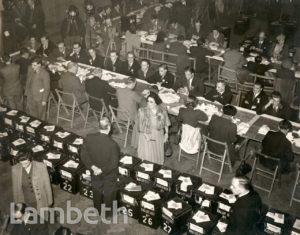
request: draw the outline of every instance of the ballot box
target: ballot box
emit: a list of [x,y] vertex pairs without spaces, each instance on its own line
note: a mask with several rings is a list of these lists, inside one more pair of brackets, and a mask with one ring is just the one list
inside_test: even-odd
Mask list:
[[75,194],[78,192],[79,188],[78,183],[79,179],[79,175],[81,170],[83,166],[81,163],[72,159],[67,159],[63,164],[59,166],[59,170],[61,177],[62,180],[60,184],[60,188],[64,190],[73,194]]
[[269,209],[266,214],[264,221],[264,234],[273,234],[271,235],[285,234],[286,230],[288,230],[288,227],[289,215],[281,212],[274,209]]
[[39,144],[32,144],[30,148],[30,150],[29,150],[33,160],[42,162],[45,156],[45,154],[48,149],[48,148]]
[[9,153],[12,166],[13,165],[17,163],[18,163],[18,157],[19,157],[21,153],[28,152],[29,147],[30,143],[28,143],[25,139],[17,137],[13,137],[15,138],[12,138],[11,142],[9,145]]
[[23,114],[25,115],[21,115],[16,119],[15,126],[16,131],[20,132],[20,133],[24,134],[25,137],[26,133],[26,126],[31,119],[31,117],[27,115]]
[[180,173],[177,177],[175,184],[176,192],[177,195],[185,200],[187,200],[191,203],[192,202],[194,202],[195,192],[200,186],[202,183],[202,179],[198,177],[183,173]]
[[219,213],[222,217],[223,219],[227,219],[229,216],[231,209],[232,204],[235,203],[236,199],[236,198],[232,193],[230,190],[226,189],[218,195],[217,204],[217,213]]
[[4,131],[5,127],[6,129],[6,123],[5,125],[4,119],[6,115],[6,113],[10,111],[11,110],[10,107],[7,106],[3,104],[0,104],[0,131]]
[[2,130],[0,130],[0,154],[1,160],[6,160],[10,159],[9,152],[9,133],[4,129]]
[[179,173],[178,171],[166,167],[162,167],[162,168],[155,172],[154,175],[154,180],[155,186],[163,191],[170,192],[175,192],[175,182]]
[[90,170],[89,170],[84,167],[80,170],[79,177],[79,191],[80,195],[84,196],[90,199],[93,199],[93,189],[91,179],[91,174]]
[[161,165],[155,164],[151,162],[145,160],[141,162],[134,167],[135,177],[136,180],[142,182],[153,184],[154,182],[154,175],[156,171],[158,171],[161,167]]
[[226,219],[220,218],[222,219],[219,219],[216,226],[213,230],[212,235],[223,235],[225,234],[229,223],[228,219]]
[[156,229],[160,226],[161,222],[161,217],[162,213],[161,208],[162,204],[167,200],[167,194],[165,193],[160,192],[155,189],[151,189],[153,190],[148,190],[144,193],[143,194],[140,203],[139,223],[149,227],[152,228]]
[[55,150],[51,150],[53,149],[46,151],[45,155],[44,153],[44,157],[43,161],[45,165],[46,165],[48,170],[51,182],[53,184],[57,185],[61,183],[61,176],[58,168],[60,165],[66,161],[66,156],[60,152]]
[[293,222],[292,221],[292,225],[290,233],[292,235],[300,235],[300,218],[295,218]]
[[188,227],[188,231],[187,234],[190,235],[192,234],[197,235],[206,235],[211,234],[211,233],[218,222],[219,216],[208,211],[202,209],[198,209],[188,220],[187,223]]
[[44,144],[49,145],[52,143],[52,136],[53,136],[55,132],[57,132],[58,129],[59,128],[54,125],[49,124],[45,124],[43,127],[38,130],[39,139],[44,143]]
[[120,158],[118,170],[119,174],[120,175],[124,177],[134,177],[134,168],[137,164],[141,162],[142,161],[138,158],[125,154]]
[[54,134],[52,137],[52,146],[57,149],[62,151],[66,154],[70,153],[68,151],[65,143],[68,142],[68,138],[70,138],[71,133],[66,131],[62,129],[58,129]]
[[192,209],[191,205],[190,205],[182,199],[178,197],[173,197],[175,198],[170,199],[162,205],[162,216],[161,229],[165,232],[169,234],[182,234],[187,231],[187,220],[191,214],[192,210]]
[[6,126],[7,127],[11,129],[15,130],[15,125],[18,120],[20,116],[24,115],[26,114],[20,111],[16,110],[12,109],[14,110],[10,110],[4,114],[4,123]]
[[29,120],[29,121],[26,126],[25,129],[26,127],[26,133],[28,137],[37,138],[39,137],[38,134],[39,129],[43,127],[42,126],[45,124],[40,120],[32,118],[32,120]]
[[129,180],[129,182],[120,190],[120,194],[121,204],[124,208],[125,209],[124,213],[125,213],[130,217],[135,219],[139,219],[140,207],[140,201],[142,197],[144,192],[149,189],[149,185],[143,183],[135,180]]
[[195,192],[195,202],[200,205],[201,205],[201,208],[205,208],[213,213],[217,213],[218,201],[219,197],[218,197],[221,192],[222,192],[222,188],[213,185],[205,182],[203,182],[200,186]]
[[80,156],[81,148],[83,144],[84,140],[83,137],[80,136],[73,133],[71,133],[69,137],[66,140],[66,147],[69,153],[70,157],[78,161],[80,161]]

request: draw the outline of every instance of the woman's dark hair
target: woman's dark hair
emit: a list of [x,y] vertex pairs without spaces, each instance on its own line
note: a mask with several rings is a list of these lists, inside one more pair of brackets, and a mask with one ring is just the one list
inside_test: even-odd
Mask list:
[[286,130],[291,131],[292,129],[292,124],[287,120],[285,119],[279,122],[279,128],[282,130]]
[[237,110],[234,106],[230,105],[224,105],[223,108],[223,114],[231,116],[235,116],[237,112]]
[[195,74],[195,71],[193,67],[189,66],[188,66],[186,67],[185,68],[185,72],[189,71],[190,73]]
[[256,64],[257,63],[261,63],[262,61],[262,57],[260,56],[256,56],[255,59]]
[[197,98],[195,96],[191,95],[189,95],[187,99],[187,104],[185,105],[189,108],[195,108],[197,106],[198,102]]
[[157,43],[161,43],[164,42],[166,34],[165,36],[165,33],[163,31],[159,31],[157,35],[157,38],[155,42]]
[[149,98],[153,98],[156,104],[159,105],[163,102],[162,101],[159,96],[155,93],[151,91],[150,92],[150,93],[148,97],[147,96],[147,100],[148,102]]

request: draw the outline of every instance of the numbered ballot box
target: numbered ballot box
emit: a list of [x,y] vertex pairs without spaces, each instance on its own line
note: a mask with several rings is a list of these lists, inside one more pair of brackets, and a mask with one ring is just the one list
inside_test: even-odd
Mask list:
[[300,218],[295,218],[295,219],[292,224],[291,233],[289,234],[294,235],[300,235]]
[[228,225],[229,221],[226,219],[221,218],[217,223],[217,224],[212,233],[212,235],[224,235],[226,232]]
[[217,213],[218,201],[219,197],[218,197],[221,192],[224,191],[220,187],[209,184],[205,182],[203,182],[200,186],[195,192],[195,202],[200,205],[201,205],[201,208],[205,208],[205,209],[210,211],[213,213]]
[[152,190],[148,190],[144,193],[143,194],[140,203],[139,223],[149,227],[152,228],[156,229],[160,226],[161,222],[161,207],[163,203],[167,200],[167,194],[159,192],[159,191],[154,189]]
[[16,131],[18,131],[18,132],[23,134],[25,137],[26,133],[26,127],[32,118],[30,116],[23,114],[25,115],[21,115],[16,119],[15,126]]
[[54,134],[52,137],[52,146],[58,150],[62,151],[66,154],[70,153],[68,151],[65,143],[68,142],[68,138],[70,137],[71,133],[66,131],[62,129],[58,129]]
[[66,156],[60,152],[55,150],[49,150],[45,153],[43,161],[44,163],[47,167],[49,174],[52,185],[53,184],[57,185],[61,183],[61,176],[58,168],[62,163],[66,161]]
[[282,234],[286,234],[288,227],[289,215],[286,214],[281,212],[274,209],[269,209],[267,213],[266,214],[264,222],[264,233],[267,234],[277,235]]
[[193,234],[194,235],[206,235],[211,234],[211,233],[218,222],[219,216],[217,215],[202,209],[199,209],[189,218],[187,223],[188,227],[188,231],[187,234],[189,235]]
[[93,189],[91,181],[91,174],[90,170],[88,170],[84,167],[83,167],[80,172],[79,177],[79,191],[80,195],[84,196],[90,199],[93,199]]
[[187,220],[190,216],[192,211],[192,207],[186,202],[182,199],[178,197],[176,197],[169,200],[162,205],[162,220],[161,227],[166,233],[171,234],[182,234],[187,231]]
[[128,155],[125,154],[120,158],[118,170],[119,175],[123,176],[124,177],[134,177],[134,168],[137,164],[141,162],[141,160],[135,157]]
[[42,126],[45,124],[40,120],[36,119],[32,119],[31,121],[30,119],[26,126],[26,133],[28,137],[37,138],[39,137],[38,134],[39,129],[43,127]]
[[4,124],[5,124],[7,128],[9,128],[13,130],[15,130],[15,125],[18,120],[19,117],[23,115],[25,115],[25,113],[17,110],[12,109],[14,110],[10,110],[5,113],[4,114]]
[[79,162],[75,161],[72,159],[68,159],[60,166],[59,167],[59,171],[62,179],[60,184],[60,188],[64,190],[73,194],[75,194],[77,193],[79,189],[79,185],[78,185],[80,170],[82,169],[83,165]]
[[163,191],[168,192],[174,192],[175,190],[175,182],[179,173],[179,172],[166,167],[163,167],[154,173],[154,180],[155,186]]
[[73,133],[71,133],[71,135],[67,138],[66,143],[66,147],[68,151],[70,156],[75,160],[80,161],[80,155],[82,144],[83,146],[84,139],[80,136]]
[[236,198],[232,193],[230,190],[226,189],[220,194],[219,194],[217,203],[218,203],[217,209],[217,213],[219,213],[222,217],[223,219],[227,219],[229,216],[231,210],[231,206],[235,203],[237,199]]
[[58,128],[54,125],[49,124],[45,124],[43,127],[38,130],[39,139],[45,144],[47,145],[51,145],[52,141],[52,136],[53,136],[56,131],[57,133]]
[[161,167],[161,165],[155,164],[151,162],[145,160],[141,162],[134,167],[135,174],[135,178],[136,180],[141,182],[153,184],[154,182],[154,176],[155,172],[159,170]]
[[199,188],[202,183],[202,179],[198,177],[183,173],[180,173],[177,177],[175,184],[176,193],[177,195],[185,200],[188,200],[189,202],[193,202],[195,197],[195,191]]
[[140,182],[134,180],[130,180],[120,191],[120,196],[121,204],[124,208],[125,209],[124,213],[125,213],[130,217],[136,219],[140,218],[139,217],[140,207],[140,202],[143,192],[145,192],[145,187],[148,185],[143,184]]

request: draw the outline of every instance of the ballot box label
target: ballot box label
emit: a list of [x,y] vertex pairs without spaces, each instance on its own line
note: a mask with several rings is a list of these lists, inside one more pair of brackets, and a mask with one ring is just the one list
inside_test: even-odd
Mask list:
[[172,228],[168,222],[166,221],[164,221],[162,225],[162,229],[167,233],[170,234],[172,232]]
[[50,143],[50,138],[49,137],[45,135],[41,135],[41,140],[45,142]]
[[162,179],[158,178],[156,178],[156,183],[164,187],[168,188],[169,185],[168,182]]
[[59,142],[54,140],[53,142],[53,146],[58,148],[63,149],[63,143]]
[[281,233],[281,228],[269,223],[266,223],[266,225],[265,232],[273,234],[272,233],[282,234]]
[[189,223],[189,230],[194,231],[198,233],[203,234],[204,233],[203,228],[192,223]]
[[78,154],[78,148],[70,145],[69,144],[68,148],[70,152]]
[[138,171],[137,173],[137,177],[142,179],[149,180],[150,180],[150,178],[149,174],[148,174]]
[[62,170],[61,171],[61,175],[70,179],[72,179],[72,174],[66,171]]
[[4,123],[9,126],[10,126],[14,125],[12,124],[12,120],[7,118],[4,118]]
[[118,168],[119,170],[119,174],[121,175],[128,176],[129,174],[128,175],[128,170],[124,168],[119,166]]
[[163,214],[164,214],[170,218],[174,217],[173,216],[173,213],[169,211],[169,210],[164,207],[162,209]]
[[93,191],[91,187],[86,185],[84,185],[82,186],[81,195],[82,195],[88,198],[94,199],[93,198]]
[[155,210],[155,206],[152,204],[145,201],[142,201],[141,204],[142,207],[149,210],[154,211]]
[[134,203],[135,199],[132,197],[125,194],[123,194],[122,197],[122,201],[128,203],[132,205],[134,205]]
[[34,128],[27,126],[26,125],[26,130],[28,133],[35,134],[35,132]]
[[62,189],[68,192],[72,193],[73,187],[72,186],[68,180],[66,180],[62,182]]
[[16,130],[21,131],[19,132],[24,132],[24,126],[19,124],[16,124]]

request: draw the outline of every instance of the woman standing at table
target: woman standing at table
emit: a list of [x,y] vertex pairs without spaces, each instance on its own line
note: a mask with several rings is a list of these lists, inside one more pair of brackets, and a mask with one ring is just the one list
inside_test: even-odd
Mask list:
[[137,125],[139,133],[138,144],[138,157],[144,160],[147,160],[159,164],[164,164],[164,142],[166,142],[168,138],[168,127],[170,123],[167,113],[160,105],[162,102],[158,95],[152,92],[147,98],[147,106],[144,108],[140,108],[138,113],[136,126]]

